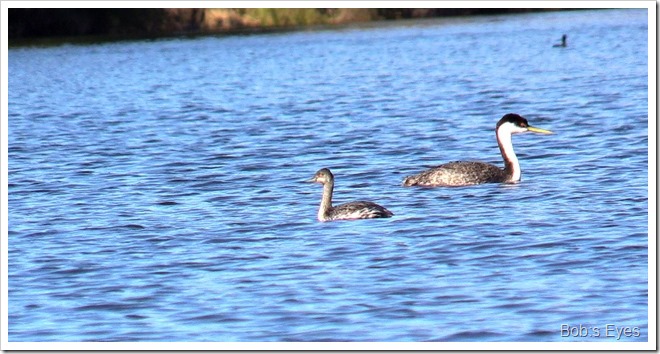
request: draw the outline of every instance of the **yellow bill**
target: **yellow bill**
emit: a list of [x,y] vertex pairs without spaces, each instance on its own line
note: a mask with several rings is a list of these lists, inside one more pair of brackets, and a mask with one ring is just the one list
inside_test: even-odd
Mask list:
[[552,131],[540,128],[532,127],[533,126],[528,126],[527,129],[532,132],[544,134],[553,134],[553,132]]

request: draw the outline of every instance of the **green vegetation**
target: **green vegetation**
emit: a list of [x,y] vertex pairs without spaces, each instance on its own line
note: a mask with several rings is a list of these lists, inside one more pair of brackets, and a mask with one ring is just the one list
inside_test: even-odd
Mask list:
[[285,9],[288,11],[282,11],[282,9],[275,9],[269,8],[267,9],[262,8],[258,9],[234,9],[239,15],[253,18],[257,20],[262,27],[271,27],[275,26],[279,27],[288,26],[306,26],[327,23],[329,22],[330,16],[321,12],[316,9]]

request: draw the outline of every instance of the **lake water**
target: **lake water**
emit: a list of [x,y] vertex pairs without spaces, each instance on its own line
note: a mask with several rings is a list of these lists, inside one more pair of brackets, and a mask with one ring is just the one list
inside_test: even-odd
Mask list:
[[[648,341],[648,27],[646,10],[582,11],[394,22],[274,34],[185,38],[9,49],[8,238],[8,337],[10,342],[66,341],[205,341],[221,342],[320,341],[595,341]],[[523,172],[521,184],[492,184],[460,188],[403,188],[403,177],[451,160],[475,160],[502,164],[494,133],[495,123],[507,112],[520,113],[536,126],[554,131],[554,135],[517,134],[513,139]],[[359,199],[375,201],[394,212],[393,218],[323,223],[316,221],[322,186],[303,182],[324,166],[336,174],[335,204]],[[564,33],[568,35],[567,48],[552,48]],[[587,329],[587,335],[564,335],[574,327]],[[618,338],[614,329],[631,329]]]

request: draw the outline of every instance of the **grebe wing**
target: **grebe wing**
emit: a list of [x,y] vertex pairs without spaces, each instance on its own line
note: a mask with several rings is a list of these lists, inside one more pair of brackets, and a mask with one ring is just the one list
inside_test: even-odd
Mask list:
[[482,162],[466,161],[456,161],[443,164],[413,176],[407,177],[404,181],[404,186],[463,186],[493,182],[497,182],[503,178],[504,173],[502,169],[494,165]]
[[333,207],[331,214],[332,219],[354,219],[377,218],[390,217],[394,214],[385,208],[375,203],[367,201],[356,201],[343,204]]

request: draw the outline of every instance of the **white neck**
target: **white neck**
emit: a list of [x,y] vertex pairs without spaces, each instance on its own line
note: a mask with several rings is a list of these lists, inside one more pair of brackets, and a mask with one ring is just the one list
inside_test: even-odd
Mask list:
[[319,221],[325,221],[327,212],[332,208],[332,197],[334,184],[331,180],[323,185],[323,192],[322,199],[319,210],[317,216]]
[[520,132],[520,128],[514,126],[513,124],[505,123],[500,126],[496,133],[499,147],[505,163],[505,168],[508,168],[512,174],[511,181],[519,181],[521,177],[521,171],[519,162],[513,148],[512,141],[512,134],[515,133]]

